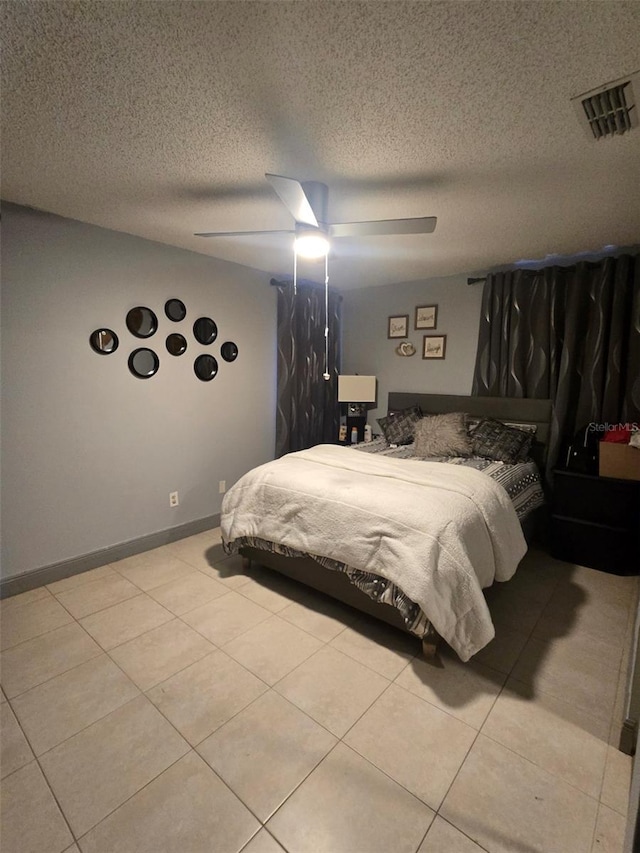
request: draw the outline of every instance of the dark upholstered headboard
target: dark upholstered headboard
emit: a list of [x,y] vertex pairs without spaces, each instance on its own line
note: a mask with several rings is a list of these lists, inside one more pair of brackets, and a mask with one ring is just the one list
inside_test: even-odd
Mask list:
[[464,412],[476,417],[492,417],[498,420],[519,423],[535,424],[537,428],[533,456],[540,466],[544,462],[549,435],[551,414],[551,401],[534,399],[481,397],[450,395],[425,394],[413,392],[390,392],[388,396],[388,412],[418,404],[425,415],[455,412]]

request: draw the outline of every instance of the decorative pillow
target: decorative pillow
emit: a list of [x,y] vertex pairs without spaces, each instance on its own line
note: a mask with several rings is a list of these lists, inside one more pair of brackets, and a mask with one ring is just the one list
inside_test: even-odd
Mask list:
[[530,460],[530,454],[531,448],[534,442],[537,431],[537,425],[535,424],[505,422],[505,426],[517,429],[528,434],[530,437],[530,441],[526,442],[518,455],[517,462],[525,462]]
[[422,415],[420,408],[417,406],[412,406],[376,420],[380,427],[386,440],[390,444],[407,444],[413,441],[415,427]]
[[537,425],[528,423],[518,422],[503,422],[505,426],[516,429],[534,435],[537,433]]
[[416,427],[414,456],[429,457],[463,457],[470,456],[472,451],[472,442],[467,433],[466,426],[466,417],[464,413],[451,413],[422,418]]
[[526,459],[533,440],[533,433],[522,429],[508,426],[497,420],[489,418],[482,420],[472,433],[473,451],[474,455],[505,462],[512,464]]
[[[538,428],[537,424],[533,424],[520,422],[502,422],[505,426],[516,429],[535,435]],[[467,428],[469,435],[472,435],[474,431],[483,419],[479,417],[475,417],[467,414]]]
[[471,436],[481,421],[481,418],[472,416],[470,415],[466,415],[466,424],[468,435]]

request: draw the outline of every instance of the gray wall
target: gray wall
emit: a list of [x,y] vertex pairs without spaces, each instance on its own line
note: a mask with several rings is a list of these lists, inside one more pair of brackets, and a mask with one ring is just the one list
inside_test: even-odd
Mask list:
[[[466,275],[349,291],[343,294],[343,373],[376,374],[378,381],[377,408],[370,411],[368,421],[375,427],[375,418],[385,414],[388,391],[411,391],[448,394],[470,394],[477,346],[482,293],[482,285],[468,286]],[[407,337],[417,349],[416,355],[401,358],[394,351],[400,341],[387,339],[388,316],[409,314],[409,332]],[[422,360],[422,345],[425,334],[447,334],[445,360]],[[438,304],[437,328],[433,330],[414,330],[415,306]]]
[[[3,206],[2,290],[2,577],[11,577],[218,513],[221,503],[219,480],[225,479],[228,487],[248,469],[273,458],[276,381],[276,294],[265,273],[126,235],[8,204]],[[147,381],[132,377],[127,366],[128,355],[140,342],[125,329],[126,311],[139,304],[151,307],[159,316],[159,331],[148,343],[160,354],[160,371]],[[193,375],[193,357],[207,348],[197,345],[190,328],[199,315],[210,315],[218,325],[219,337],[210,349],[220,362],[219,375],[205,384]],[[91,332],[102,325],[114,329],[120,338],[120,348],[110,356],[96,355],[87,343]],[[190,342],[186,355],[170,357],[163,343],[168,331],[182,331]],[[173,296],[184,300],[189,314],[183,323],[172,323],[163,315],[164,302]],[[241,354],[231,365],[218,358],[222,341],[235,340]],[[180,506],[169,508],[169,491],[179,491]]]

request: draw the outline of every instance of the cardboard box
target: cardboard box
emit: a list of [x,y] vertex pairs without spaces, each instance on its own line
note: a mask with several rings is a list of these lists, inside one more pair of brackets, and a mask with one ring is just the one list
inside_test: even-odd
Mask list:
[[599,445],[599,476],[623,479],[640,480],[640,449],[628,445],[601,441]]

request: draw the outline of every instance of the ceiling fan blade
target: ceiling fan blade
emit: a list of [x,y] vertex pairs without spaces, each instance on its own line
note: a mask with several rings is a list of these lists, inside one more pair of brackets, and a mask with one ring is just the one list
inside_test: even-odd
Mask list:
[[230,237],[260,235],[283,234],[294,234],[294,230],[263,230],[261,231],[243,231],[221,232],[205,232],[195,233],[194,236],[209,238],[210,237]]
[[431,233],[435,230],[437,217],[421,217],[417,218],[398,219],[345,223],[336,223],[329,226],[329,237],[361,237],[383,235],[399,235]]
[[318,221],[301,183],[295,179],[271,174],[264,174],[272,186],[297,223],[318,227]]

